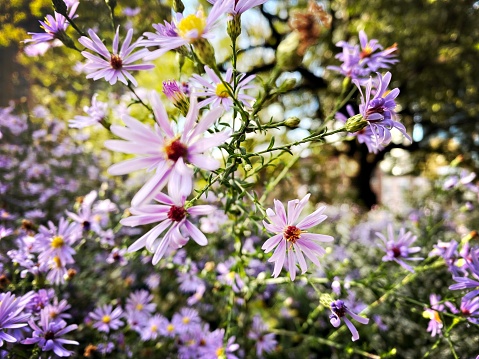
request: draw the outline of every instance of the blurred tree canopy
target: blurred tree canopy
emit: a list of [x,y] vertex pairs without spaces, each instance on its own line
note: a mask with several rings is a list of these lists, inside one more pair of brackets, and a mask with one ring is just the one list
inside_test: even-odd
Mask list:
[[[333,17],[332,29],[323,34],[319,44],[308,51],[301,66],[283,75],[278,81],[294,77],[297,85],[260,113],[267,122],[272,116],[277,122],[294,115],[302,120],[299,128],[277,136],[289,136],[319,127],[334,106],[335,101],[341,90],[342,78],[336,73],[326,70],[326,66],[339,64],[334,57],[340,50],[334,45],[339,40],[356,41],[359,30],[364,29],[370,38],[376,38],[385,48],[397,42],[400,62],[392,67],[393,85],[401,90],[399,98],[401,120],[415,140],[412,144],[407,142],[393,143],[383,152],[377,155],[367,153],[367,149],[353,140],[321,148],[321,153],[311,152],[310,159],[313,169],[307,173],[296,171],[301,178],[298,182],[305,183],[327,200],[338,195],[338,188],[328,188],[331,179],[339,180],[341,190],[345,196],[356,196],[364,205],[371,206],[378,202],[370,186],[370,179],[380,161],[396,146],[413,153],[413,173],[429,175],[434,168],[447,163],[460,154],[470,167],[479,168],[479,110],[478,97],[479,75],[479,29],[477,25],[479,2],[467,0],[336,0],[323,3]],[[2,66],[0,73],[3,88],[0,105],[5,106],[9,98],[18,101],[27,94],[30,102],[48,104],[58,109],[57,116],[64,116],[66,121],[73,115],[81,113],[83,105],[88,104],[93,93],[109,88],[107,82],[86,80],[84,75],[73,69],[76,64],[84,60],[80,54],[63,47],[49,49],[42,57],[28,58],[22,52],[21,40],[28,38],[27,31],[40,32],[38,20],[54,12],[49,0],[15,0],[0,4],[0,62]],[[266,4],[247,13],[243,18],[243,33],[238,46],[242,49],[239,59],[239,70],[264,76],[274,67],[274,52],[279,43],[290,30],[287,23],[292,9],[307,7],[307,0],[269,0]],[[118,0],[115,13],[117,24],[129,23],[135,30],[136,36],[152,29],[150,25],[171,18],[168,1],[150,1]],[[113,28],[107,4],[104,0],[80,0],[78,24],[85,29],[98,25],[102,33],[113,37]],[[169,57],[157,61],[155,70],[140,79],[140,83],[161,90],[161,80],[179,76]],[[225,40],[225,51],[216,53],[226,69],[228,65],[228,49],[229,43]],[[127,7],[141,7],[141,13],[128,18],[122,11]],[[184,1],[188,12],[196,7],[197,1]],[[114,91],[120,94],[126,88],[115,84]],[[68,32],[74,39],[79,36],[70,27]],[[68,94],[62,98],[56,95],[64,90]],[[199,1],[205,7],[209,6],[206,1]],[[350,102],[357,104],[357,96]]]

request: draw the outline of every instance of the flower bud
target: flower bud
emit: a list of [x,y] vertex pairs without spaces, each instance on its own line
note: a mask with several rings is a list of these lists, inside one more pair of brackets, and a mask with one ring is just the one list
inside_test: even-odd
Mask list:
[[67,15],[67,6],[63,0],[52,0],[52,4],[55,11],[56,12],[59,14],[64,15],[64,16]]
[[180,85],[176,80],[163,81],[163,92],[176,108],[178,108],[183,115],[186,116],[188,112],[190,105],[188,94],[189,91],[187,85]]
[[215,68],[216,66],[215,56],[214,49],[207,39],[201,38],[200,38],[195,41],[193,45],[194,45],[195,53],[202,64],[207,65],[211,68]]
[[293,70],[299,66],[302,63],[303,57],[298,54],[298,49],[300,45],[300,35],[296,32],[292,32],[280,43],[277,49],[276,55],[277,61],[277,65],[282,69],[288,71]]
[[183,2],[180,0],[174,0],[173,3],[173,10],[176,12],[182,13],[183,12],[185,8]]
[[236,41],[236,40],[241,33],[241,18],[239,14],[235,15],[233,15],[229,16],[227,24],[227,32],[233,42]]
[[287,79],[279,86],[277,91],[280,93],[283,93],[293,89],[296,84],[296,80],[292,78],[288,79]]
[[363,116],[360,114],[358,114],[354,116],[349,118],[346,123],[344,127],[348,132],[353,133],[360,131],[368,125],[368,121],[364,120]]
[[297,128],[299,125],[301,121],[299,118],[295,117],[290,117],[283,123],[288,127],[293,128]]

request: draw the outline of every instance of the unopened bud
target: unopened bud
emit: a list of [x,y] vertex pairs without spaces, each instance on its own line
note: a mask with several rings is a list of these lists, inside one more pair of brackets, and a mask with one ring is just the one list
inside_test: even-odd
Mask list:
[[228,19],[227,24],[227,32],[233,42],[236,40],[241,33],[241,18],[239,14],[235,15],[231,15]]
[[297,128],[299,125],[301,121],[299,118],[295,117],[290,117],[283,123],[288,127],[293,128]]
[[174,80],[163,81],[163,92],[176,108],[178,108],[182,114],[182,115],[186,116],[188,112],[190,105],[189,96],[189,90],[187,84],[180,84]]
[[58,14],[65,15],[63,16],[67,15],[67,6],[63,0],[52,0],[53,7],[56,13],[57,12]]
[[298,49],[300,45],[300,35],[296,32],[292,32],[280,43],[277,49],[276,55],[277,61],[277,65],[282,69],[288,71],[296,69],[302,62],[303,56],[298,55]]
[[247,172],[251,170],[252,168],[253,167],[249,164],[245,164],[244,166],[244,170]]
[[182,13],[183,12],[185,8],[183,2],[180,0],[174,0],[173,3],[173,10],[176,12]]
[[214,68],[216,65],[214,49],[207,39],[201,38],[199,38],[199,39],[195,41],[193,45],[194,45],[195,53],[202,64],[207,65],[211,68]]
[[346,123],[344,127],[347,132],[354,133],[360,131],[368,125],[368,121],[364,120],[363,116],[360,114],[358,114],[354,116],[349,118]]
[[278,92],[283,93],[288,91],[294,88],[296,84],[296,80],[292,78],[288,78],[290,79],[286,79],[278,88]]

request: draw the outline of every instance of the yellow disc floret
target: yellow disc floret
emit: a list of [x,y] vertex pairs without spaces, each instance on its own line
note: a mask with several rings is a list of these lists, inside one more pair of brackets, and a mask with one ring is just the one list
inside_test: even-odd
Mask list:
[[111,319],[112,318],[108,315],[104,315],[102,318],[102,322],[106,324],[110,323]]
[[55,236],[52,238],[51,247],[54,248],[59,248],[63,247],[64,243],[65,243],[63,237],[64,236]]
[[183,38],[190,38],[192,34],[190,33],[196,29],[196,38],[200,37],[203,33],[206,26],[206,19],[202,10],[199,10],[196,15],[194,14],[189,15],[181,19],[177,25],[178,34]]
[[226,87],[223,83],[218,83],[216,89],[216,94],[218,97],[227,98],[229,95],[228,91]]

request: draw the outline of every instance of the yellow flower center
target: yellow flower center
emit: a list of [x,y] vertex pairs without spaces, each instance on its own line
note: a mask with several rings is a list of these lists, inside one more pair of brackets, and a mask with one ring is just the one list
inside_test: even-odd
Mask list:
[[167,331],[170,332],[172,332],[174,330],[174,326],[171,324],[170,323],[167,327]]
[[184,324],[188,324],[190,322],[190,318],[188,317],[184,317],[183,319],[182,317],[182,321]]
[[226,87],[223,83],[218,83],[216,89],[216,95],[219,97],[225,98],[229,97],[229,95],[228,91]]
[[138,303],[136,306],[136,310],[140,311],[145,307],[140,303]]
[[190,33],[195,30],[198,32],[196,37],[200,37],[203,33],[206,26],[206,19],[204,15],[202,10],[199,10],[197,15],[193,14],[189,15],[185,17],[177,24],[178,33],[182,38],[187,38]]
[[223,347],[221,347],[217,349],[216,352],[217,357],[220,358],[224,356],[225,352]]
[[158,330],[158,329],[157,325],[152,325],[150,328],[151,332],[157,332]]
[[232,271],[230,272],[226,275],[227,279],[232,280],[235,278],[235,273],[236,272]]
[[102,318],[102,322],[106,324],[110,323],[111,321],[111,317],[108,315],[104,315]]
[[372,53],[373,51],[372,49],[368,44],[362,51],[360,54],[360,57],[361,59],[369,57]]
[[54,248],[59,248],[63,247],[64,243],[65,243],[62,236],[55,236],[52,238],[51,247]]

